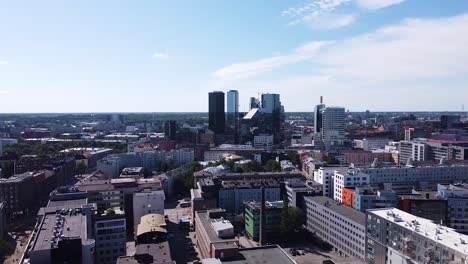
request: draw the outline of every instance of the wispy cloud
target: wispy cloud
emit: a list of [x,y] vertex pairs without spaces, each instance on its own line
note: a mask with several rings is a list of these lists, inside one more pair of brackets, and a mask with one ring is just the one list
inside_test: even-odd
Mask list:
[[356,14],[337,14],[335,11],[340,7],[352,1],[350,0],[314,0],[300,7],[292,7],[282,12],[282,16],[290,17],[292,20],[287,24],[291,26],[303,23],[317,29],[330,29],[347,26],[353,23],[356,18]]
[[161,59],[168,58],[168,55],[164,53],[154,53],[152,57],[155,58],[159,58]]
[[[311,50],[316,52],[304,52],[307,56],[297,59],[298,54],[307,49],[307,45],[303,45],[286,55],[273,57],[251,62],[229,65],[216,72],[214,76],[220,78],[243,77],[245,78],[236,82],[236,88],[248,91],[262,88],[268,90],[281,92],[282,97],[294,102],[295,110],[306,110],[311,98],[319,93],[336,99],[335,104],[346,101],[349,106],[361,110],[362,95],[375,98],[367,107],[378,109],[388,109],[392,108],[403,109],[440,109],[454,104],[453,94],[457,95],[461,104],[468,96],[466,85],[468,81],[468,54],[465,49],[468,45],[468,14],[458,16],[434,19],[416,18],[403,20],[397,24],[386,26],[371,32],[335,42],[326,42],[327,46],[312,43]],[[282,66],[286,67],[307,60],[306,68],[307,74],[296,74],[292,73],[282,76],[276,76],[274,80],[263,78],[247,78],[252,76],[274,70]],[[407,100],[408,94],[417,94],[417,101]],[[437,102],[440,97],[441,103]]]
[[0,65],[8,64],[7,63],[7,61],[1,60],[0,61]]
[[406,0],[357,0],[357,3],[362,7],[367,9],[374,10],[385,8],[390,6],[399,4],[405,1]]
[[0,94],[8,94],[9,92],[10,91],[4,90],[0,90]]
[[212,77],[225,80],[237,80],[244,79],[258,75],[286,65],[288,65],[311,59],[324,47],[332,44],[332,42],[326,41],[315,41],[306,43],[298,47],[288,54],[275,56],[247,62],[236,63],[231,65],[226,66],[216,71],[212,75]]

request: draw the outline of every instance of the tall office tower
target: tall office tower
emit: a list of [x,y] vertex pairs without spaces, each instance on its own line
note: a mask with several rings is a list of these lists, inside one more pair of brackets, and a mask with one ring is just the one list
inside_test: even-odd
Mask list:
[[176,140],[177,124],[175,120],[167,120],[169,121],[165,121],[164,126],[165,138],[168,140]]
[[345,139],[345,109],[341,107],[327,107],[323,109],[322,116],[322,126],[321,131],[322,139],[327,149],[333,146],[342,145]]
[[225,105],[224,92],[219,91],[216,91],[209,93],[209,129],[216,133],[224,133],[225,129]]
[[227,92],[227,113],[238,113],[239,111],[239,94],[237,90],[231,90]]
[[262,94],[261,99],[261,107],[260,111],[264,113],[272,113],[277,112],[281,113],[281,108],[280,95],[278,94]]
[[319,133],[321,132],[322,124],[322,113],[325,106],[323,103],[323,98],[321,95],[320,100],[320,104],[315,106],[314,111],[314,131],[315,133]]
[[234,143],[238,143],[239,125],[239,94],[237,90],[231,90],[227,92],[227,117],[226,115],[227,121],[227,133],[234,136]]
[[258,99],[254,97],[251,97],[250,100],[250,104],[249,102],[250,108],[248,109],[258,108],[260,107],[260,103]]

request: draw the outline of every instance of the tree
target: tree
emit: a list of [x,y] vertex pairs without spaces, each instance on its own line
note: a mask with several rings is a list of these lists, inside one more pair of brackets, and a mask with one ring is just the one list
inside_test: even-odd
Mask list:
[[115,215],[115,210],[112,208],[108,208],[104,211],[105,215],[111,216],[109,215]]
[[87,168],[87,167],[84,162],[80,162],[76,167],[76,171],[78,175],[79,174],[80,176],[84,174],[85,172],[86,174]]
[[245,172],[261,172],[263,171],[263,167],[257,162],[255,161],[251,161],[247,163],[243,166],[244,173]]
[[8,254],[12,249],[10,245],[4,240],[0,240],[0,256],[4,256]]
[[285,194],[283,201],[283,207],[281,217],[280,234],[284,240],[293,240],[298,238],[301,233],[305,221],[304,212],[300,208],[294,207],[289,207],[287,196]]
[[281,218],[280,231],[281,237],[286,238],[287,238],[290,233],[289,208],[289,202],[286,194],[283,197],[283,206],[281,214]]
[[280,163],[275,160],[268,160],[265,165],[264,168],[265,171],[270,172],[279,172],[281,171],[281,167]]
[[299,154],[295,151],[289,151],[287,152],[288,158],[291,162],[293,165],[298,166],[296,165],[300,164],[300,159]]
[[0,166],[2,170],[2,177],[7,178],[13,175],[14,173],[14,162],[11,160],[7,160],[3,161],[0,161]]

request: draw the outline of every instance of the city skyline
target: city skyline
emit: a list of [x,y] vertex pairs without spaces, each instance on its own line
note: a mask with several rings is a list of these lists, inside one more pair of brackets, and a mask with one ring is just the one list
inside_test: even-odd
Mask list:
[[0,45],[0,113],[48,113],[129,112],[208,112],[208,92],[238,90],[241,113],[248,111],[249,98],[264,93],[278,93],[287,112],[311,112],[323,94],[325,104],[343,106],[351,111],[459,111],[468,103],[468,55],[465,50],[468,45],[468,2],[460,0],[449,1],[423,0],[322,0],[266,1],[233,3],[208,1],[144,1],[139,3],[82,1],[74,3],[50,1],[46,4],[30,1],[26,4],[12,2],[0,4],[0,34],[4,37]]

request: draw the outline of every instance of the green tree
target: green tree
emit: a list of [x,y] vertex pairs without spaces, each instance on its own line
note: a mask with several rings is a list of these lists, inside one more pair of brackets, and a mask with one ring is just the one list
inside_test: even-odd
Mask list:
[[291,162],[292,164],[296,166],[300,164],[300,158],[299,154],[295,151],[289,151],[287,152],[288,158]]
[[286,238],[287,238],[290,233],[291,229],[290,228],[289,209],[289,202],[286,194],[283,197],[283,206],[281,214],[281,218],[280,231],[281,237]]
[[80,162],[76,167],[76,171],[78,175],[79,174],[80,176],[86,173],[87,169],[87,167],[84,162]]
[[0,240],[0,256],[4,256],[10,253],[12,249],[9,243],[4,240]]
[[10,160],[6,160],[4,161],[0,161],[0,166],[2,170],[2,177],[7,178],[13,175],[14,173],[14,161]]
[[289,207],[287,196],[285,194],[283,201],[283,207],[281,215],[281,219],[280,232],[281,235],[284,240],[289,240],[289,241],[297,239],[300,235],[303,228],[304,222],[305,221],[304,212],[300,208],[294,207]]
[[264,168],[265,171],[270,172],[279,172],[281,171],[281,167],[280,163],[275,160],[268,160],[265,165]]
[[261,172],[263,171],[263,167],[257,162],[255,161],[251,161],[247,163],[243,166],[244,173],[245,172]]

